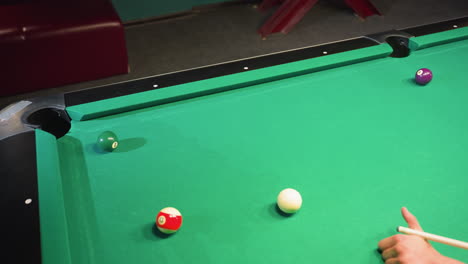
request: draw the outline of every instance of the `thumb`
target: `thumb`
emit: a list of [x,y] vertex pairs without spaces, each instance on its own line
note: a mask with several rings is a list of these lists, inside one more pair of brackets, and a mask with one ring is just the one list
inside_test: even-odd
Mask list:
[[405,220],[408,224],[408,227],[415,230],[422,231],[424,231],[423,230],[418,221],[416,217],[411,213],[409,211],[406,207],[403,207],[401,210],[402,215]]

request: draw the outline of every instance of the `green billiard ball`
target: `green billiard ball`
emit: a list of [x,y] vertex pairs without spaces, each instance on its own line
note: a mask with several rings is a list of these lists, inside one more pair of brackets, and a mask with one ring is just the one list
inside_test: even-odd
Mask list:
[[100,149],[104,151],[111,152],[117,148],[118,146],[118,139],[115,133],[114,133],[110,131],[105,131],[99,135],[97,141],[97,145]]

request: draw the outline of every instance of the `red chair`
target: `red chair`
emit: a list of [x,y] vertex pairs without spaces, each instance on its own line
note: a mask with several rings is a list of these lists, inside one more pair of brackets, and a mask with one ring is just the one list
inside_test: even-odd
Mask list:
[[[258,32],[263,38],[270,34],[279,32],[288,33],[319,0],[263,0],[259,8],[260,12],[272,7],[275,5],[282,4],[275,12],[261,27]],[[354,12],[362,18],[365,18],[372,15],[382,15],[382,11],[381,13],[370,0],[343,0],[347,6],[354,10]]]
[[349,7],[353,9],[355,13],[363,19],[369,16],[376,15],[382,15],[376,8],[373,3],[372,3],[368,0],[345,0],[345,2]]
[[24,1],[20,4],[0,5],[0,96],[12,95],[22,93],[79,82],[97,79],[114,75],[128,73],[128,60],[122,23],[109,0],[69,1],[54,1]]
[[264,0],[259,7],[260,10],[264,10],[271,7],[276,4],[282,2],[281,6],[277,9],[275,13],[262,25],[258,32],[263,38],[270,34],[275,33],[281,32],[286,34],[294,27],[311,8],[315,5],[318,0],[288,0],[284,1],[278,0]]

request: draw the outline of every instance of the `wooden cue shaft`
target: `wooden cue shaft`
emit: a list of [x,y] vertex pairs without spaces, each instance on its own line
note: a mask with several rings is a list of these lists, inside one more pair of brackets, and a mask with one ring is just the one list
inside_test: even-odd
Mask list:
[[468,249],[468,243],[466,242],[461,241],[441,236],[421,231],[419,231],[412,229],[400,226],[397,229],[398,232],[404,233],[410,235],[414,235],[419,236],[425,239],[440,243],[442,243],[448,245],[465,249]]

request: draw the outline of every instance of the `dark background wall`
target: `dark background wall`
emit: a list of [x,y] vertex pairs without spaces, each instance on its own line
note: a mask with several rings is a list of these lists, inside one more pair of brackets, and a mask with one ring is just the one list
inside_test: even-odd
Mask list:
[[227,2],[226,0],[112,0],[114,7],[117,11],[121,17],[122,21],[126,22],[154,17],[163,16],[181,12],[189,11],[194,7],[199,6]]

